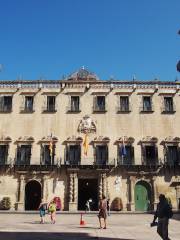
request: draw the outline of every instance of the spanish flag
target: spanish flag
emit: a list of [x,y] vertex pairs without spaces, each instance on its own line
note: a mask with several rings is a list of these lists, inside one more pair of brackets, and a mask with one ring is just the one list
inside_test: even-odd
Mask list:
[[84,150],[84,155],[86,155],[87,157],[88,147],[88,140],[87,135],[86,133],[83,144]]

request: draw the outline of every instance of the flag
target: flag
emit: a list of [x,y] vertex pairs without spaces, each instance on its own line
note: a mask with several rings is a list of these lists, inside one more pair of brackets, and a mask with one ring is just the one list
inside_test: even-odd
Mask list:
[[86,133],[83,144],[84,150],[84,155],[86,155],[87,157],[88,147],[88,140],[87,135]]
[[123,139],[121,147],[121,156],[126,156],[127,152],[126,154],[126,149],[124,141],[124,136]]
[[180,73],[180,60],[177,64],[177,71],[179,71]]
[[52,158],[53,152],[53,142],[52,135],[51,133],[51,138],[49,143],[49,147],[50,155]]

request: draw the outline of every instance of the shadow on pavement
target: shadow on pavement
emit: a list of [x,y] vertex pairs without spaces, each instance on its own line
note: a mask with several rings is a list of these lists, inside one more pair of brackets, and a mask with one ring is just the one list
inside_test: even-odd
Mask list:
[[173,215],[172,219],[175,220],[179,220],[180,222],[180,213],[176,214],[173,214]]
[[0,240],[41,240],[64,240],[90,240],[94,239],[103,240],[134,240],[136,239],[118,238],[99,237],[97,237],[88,235],[87,233],[74,233],[68,232],[70,233],[64,232],[57,233],[49,232],[46,233],[42,232],[0,232]]

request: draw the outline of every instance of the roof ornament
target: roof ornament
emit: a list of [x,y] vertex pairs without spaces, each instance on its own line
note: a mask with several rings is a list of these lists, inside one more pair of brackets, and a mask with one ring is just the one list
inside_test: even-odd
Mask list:
[[136,76],[137,75],[133,74],[132,79],[134,81],[136,81]]

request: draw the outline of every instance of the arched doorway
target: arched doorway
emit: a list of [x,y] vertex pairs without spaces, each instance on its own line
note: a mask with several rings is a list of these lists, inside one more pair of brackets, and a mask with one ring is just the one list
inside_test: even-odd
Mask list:
[[25,210],[37,210],[41,201],[41,184],[37,181],[33,180],[31,181],[30,181],[26,184],[25,189]]
[[78,210],[84,210],[86,209],[86,205],[87,201],[91,199],[90,207],[91,208],[89,209],[93,211],[98,210],[98,179],[78,179]]
[[149,184],[147,182],[143,181],[140,181],[136,183],[135,187],[135,191],[134,195],[135,199],[135,210],[138,211],[148,211],[150,209],[151,201],[151,188]]

